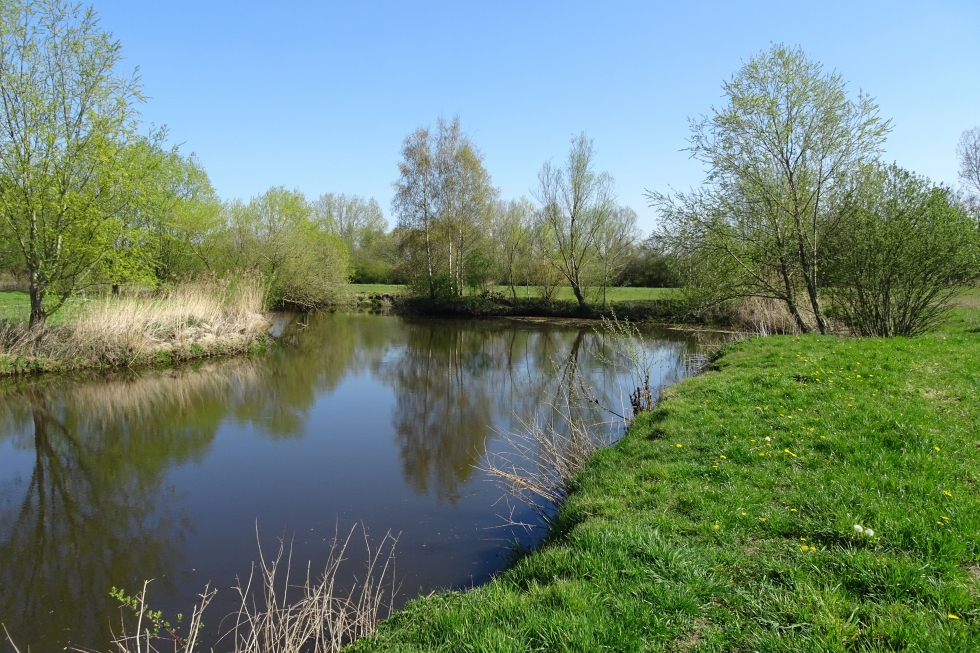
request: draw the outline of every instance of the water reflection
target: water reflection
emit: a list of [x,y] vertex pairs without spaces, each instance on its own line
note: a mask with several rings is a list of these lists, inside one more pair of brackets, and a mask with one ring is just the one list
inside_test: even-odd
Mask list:
[[[622,406],[621,372],[607,362],[614,354],[589,325],[526,324],[508,321],[411,321],[372,315],[339,315],[280,316],[280,343],[264,356],[208,362],[178,370],[90,378],[8,382],[0,388],[0,618],[19,642],[42,651],[71,645],[105,647],[119,613],[107,595],[112,585],[135,589],[144,578],[156,578],[153,591],[162,604],[185,609],[207,580],[226,593],[235,573],[246,572],[255,550],[248,536],[257,521],[308,535],[298,541],[303,559],[326,555],[325,532],[332,532],[338,518],[362,519],[374,528],[403,530],[399,566],[410,595],[421,586],[443,586],[484,578],[501,563],[485,530],[498,522],[492,504],[497,493],[476,468],[500,430],[515,429],[515,416],[535,416],[572,374],[588,379],[603,404]],[[661,340],[660,384],[667,385],[681,375],[685,342]]]

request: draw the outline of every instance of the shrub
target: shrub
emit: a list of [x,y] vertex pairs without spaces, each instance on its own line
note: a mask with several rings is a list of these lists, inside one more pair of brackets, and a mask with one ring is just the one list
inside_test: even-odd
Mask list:
[[918,335],[930,329],[943,319],[960,287],[978,277],[978,232],[972,220],[956,202],[949,189],[932,185],[928,179],[891,165],[874,167],[866,172],[852,200],[842,207],[841,228],[837,230],[825,269],[831,290],[832,310],[856,335],[880,337]]

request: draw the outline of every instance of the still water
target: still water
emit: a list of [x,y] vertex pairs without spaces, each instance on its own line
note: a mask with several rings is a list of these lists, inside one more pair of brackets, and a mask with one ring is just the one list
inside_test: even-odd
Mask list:
[[[501,491],[479,468],[482,459],[505,446],[499,432],[519,428],[518,418],[538,417],[572,370],[593,387],[602,401],[619,411],[631,386],[607,344],[591,325],[507,320],[418,320],[340,313],[276,317],[276,345],[265,355],[212,361],[174,370],[71,379],[49,378],[0,384],[0,618],[22,650],[47,651],[79,646],[106,649],[120,617],[118,603],[108,595],[114,585],[134,593],[150,578],[149,604],[169,615],[188,611],[207,582],[219,592],[205,619],[209,632],[236,606],[232,589],[237,577],[247,577],[258,554],[256,531],[264,548],[276,547],[281,536],[293,545],[293,559],[323,569],[334,534],[362,522],[376,542],[389,530],[398,534],[397,563],[401,602],[436,589],[481,584],[504,565],[515,540],[528,544],[535,535],[503,525]],[[683,375],[683,355],[694,347],[677,335],[647,334],[659,357],[653,385],[665,388]],[[518,509],[515,518],[532,520],[530,511]]]

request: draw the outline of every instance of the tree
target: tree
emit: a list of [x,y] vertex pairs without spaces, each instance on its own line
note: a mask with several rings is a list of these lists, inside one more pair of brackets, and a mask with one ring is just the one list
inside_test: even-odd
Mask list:
[[964,131],[958,143],[956,152],[959,162],[959,178],[967,188],[966,205],[977,221],[980,226],[980,127],[974,127],[973,129]]
[[447,247],[448,272],[460,289],[464,286],[467,258],[486,232],[492,219],[494,205],[499,191],[492,186],[490,175],[483,166],[483,155],[461,130],[459,118],[455,117],[451,123],[439,118],[435,147],[435,156],[438,187],[437,202],[440,228]]
[[[3,3],[0,9],[0,211],[6,237],[13,238],[29,279],[31,328],[38,327],[78,289],[84,285],[127,228],[125,205],[132,197],[132,181],[141,171],[128,169],[121,154],[134,133],[137,115],[135,105],[143,100],[136,76],[122,76],[117,70],[122,54],[121,45],[99,27],[95,12],[61,0],[23,0]],[[45,304],[50,293],[56,299]]]
[[427,290],[430,298],[434,298],[433,234],[436,218],[437,187],[430,133],[428,128],[419,128],[404,140],[402,150],[402,160],[398,165],[400,175],[399,180],[394,183],[395,195],[392,204],[393,211],[398,215],[398,226],[405,230],[405,243],[415,240],[414,233],[421,234],[424,256],[422,260]]
[[525,197],[515,201],[497,203],[491,232],[493,245],[497,248],[496,258],[501,276],[501,281],[510,288],[513,298],[517,298],[516,286],[518,281],[523,281],[526,286],[529,280],[533,247],[532,239],[535,211],[533,203]]
[[857,194],[843,211],[842,226],[830,240],[827,273],[834,308],[853,332],[863,336],[885,337],[918,335],[939,323],[962,285],[975,281],[980,270],[980,236],[971,217],[955,202],[951,189],[934,186],[925,178],[917,176],[896,166],[875,165],[863,175]]
[[367,247],[372,240],[385,233],[388,224],[377,201],[373,197],[367,200],[357,195],[327,193],[319,197],[313,205],[314,211],[318,218],[323,221],[326,228],[333,229],[347,245],[352,255],[360,248]]
[[597,281],[596,286],[601,290],[603,307],[606,307],[606,293],[608,288],[626,264],[632,248],[638,237],[637,216],[634,210],[628,207],[617,207],[611,214],[606,224],[599,232],[596,240],[597,268]]
[[542,206],[540,218],[554,245],[554,255],[550,262],[569,283],[580,306],[585,308],[586,300],[584,292],[588,275],[598,256],[597,242],[615,208],[612,177],[607,173],[597,173],[593,170],[594,160],[593,142],[583,133],[573,140],[565,168],[554,167],[550,161],[545,163],[538,175],[539,183],[536,197]]
[[[402,151],[403,160],[399,163],[400,179],[394,183],[395,193],[393,208],[404,231],[404,247],[422,247],[422,252],[410,252],[405,261],[415,262],[409,271],[413,286],[423,291],[432,299],[436,298],[436,285],[456,296],[465,283],[465,262],[468,254],[477,247],[492,220],[493,206],[497,193],[483,164],[483,156],[461,129],[457,118],[450,122],[439,119],[435,135],[427,128],[420,128],[406,138]],[[448,278],[435,283],[438,275],[444,275]]]
[[878,156],[890,122],[881,120],[874,100],[860,92],[856,100],[848,98],[845,83],[839,73],[826,73],[820,63],[808,60],[801,49],[777,45],[752,59],[724,86],[727,105],[692,125],[691,155],[708,166],[706,186],[688,195],[648,193],[652,206],[659,208],[664,226],[660,235],[684,251],[697,251],[705,264],[731,262],[739,277],[731,279],[732,294],[775,298],[784,302],[801,332],[811,329],[801,313],[806,303],[821,334],[827,329],[820,302],[821,267],[827,238],[837,230],[838,207],[854,189],[851,180],[862,165]]
[[270,300],[274,305],[313,309],[328,301],[349,278],[349,255],[342,241],[315,219],[313,209],[301,191],[274,187],[245,204],[239,200],[231,203],[227,208],[230,226],[226,235],[226,252],[221,271],[248,269],[259,271],[270,279]]
[[184,157],[175,147],[166,152],[162,167],[156,178],[156,186],[150,211],[154,217],[152,224],[156,239],[156,250],[154,258],[156,280],[173,280],[180,275],[205,270],[213,272],[220,232],[225,227],[223,206],[202,165],[194,154]]

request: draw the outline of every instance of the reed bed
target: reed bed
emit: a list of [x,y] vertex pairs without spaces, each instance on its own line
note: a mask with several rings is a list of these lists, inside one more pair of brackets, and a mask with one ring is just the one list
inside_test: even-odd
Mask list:
[[6,325],[0,332],[0,356],[7,359],[6,372],[97,367],[130,366],[155,360],[177,360],[221,353],[233,353],[247,350],[268,329],[268,322],[262,314],[267,290],[266,283],[258,278],[243,277],[231,281],[213,279],[190,282],[147,296],[106,297],[87,301],[75,307],[64,323],[32,330],[20,324]]

